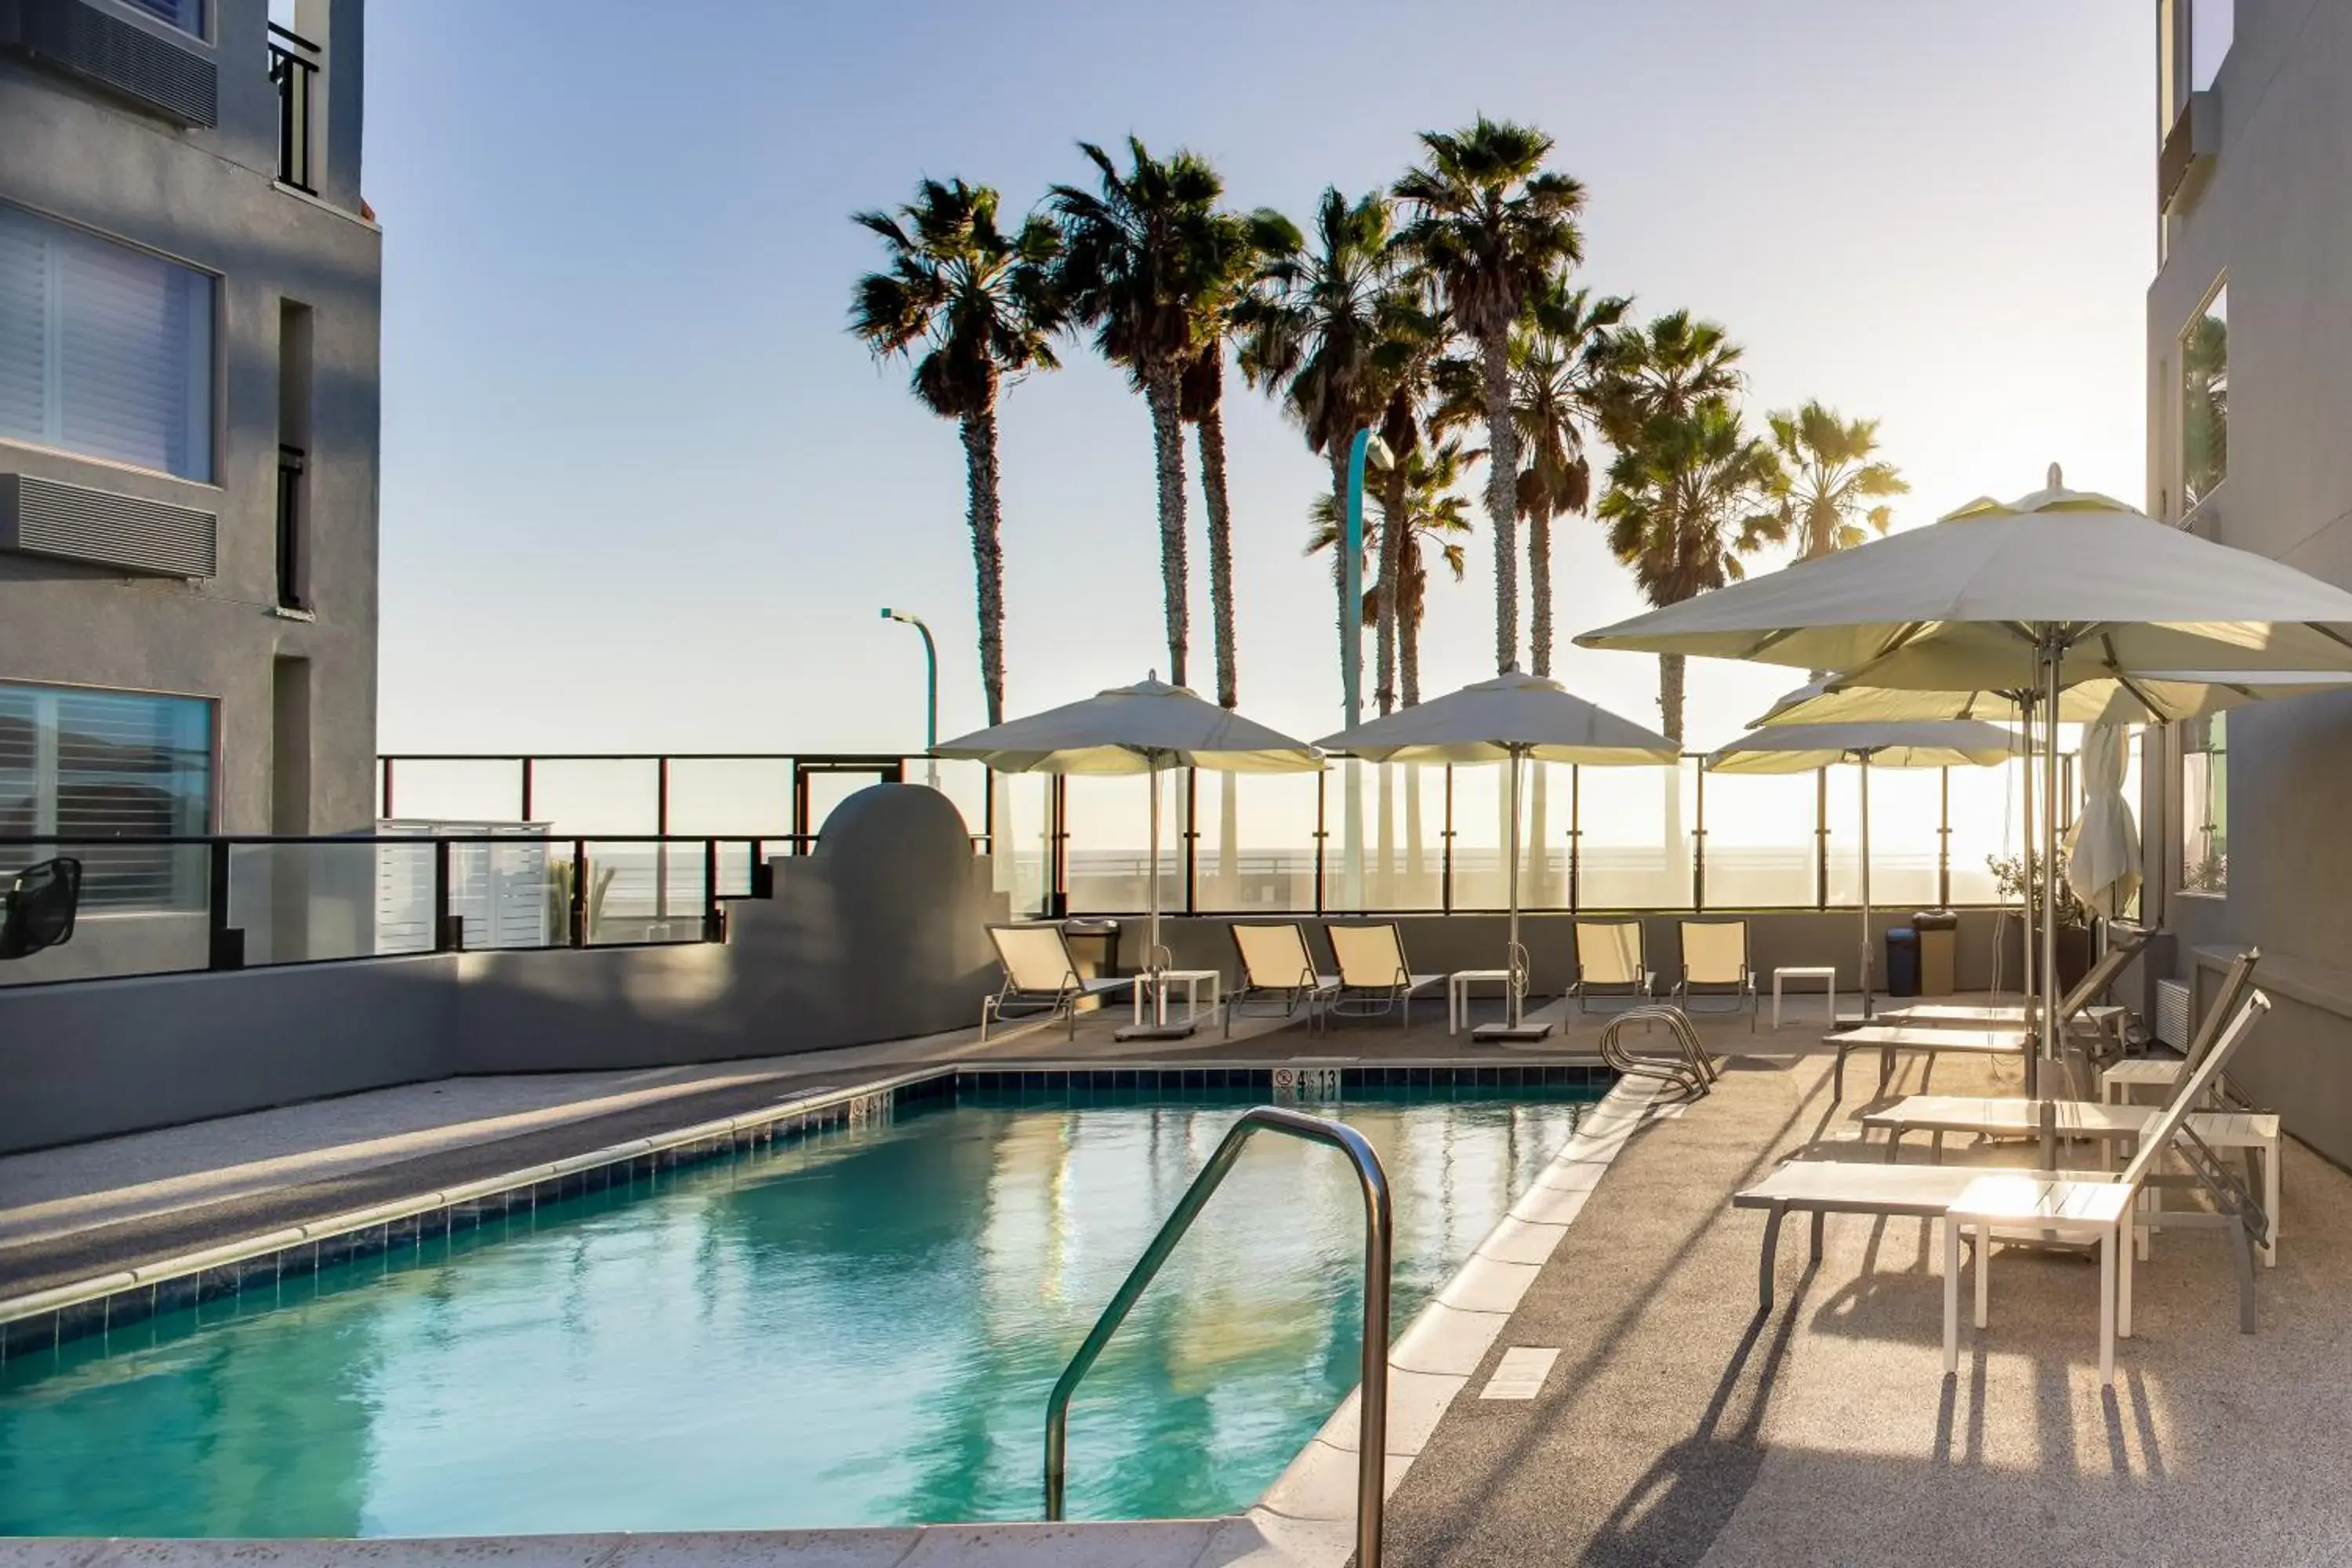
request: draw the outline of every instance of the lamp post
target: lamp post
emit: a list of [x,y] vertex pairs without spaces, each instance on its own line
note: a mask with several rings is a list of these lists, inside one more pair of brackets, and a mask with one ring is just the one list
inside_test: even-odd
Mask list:
[[[881,618],[911,626],[921,635],[927,663],[927,710],[926,752],[934,752],[938,743],[938,662],[935,642],[930,628],[920,617],[884,606],[879,612]],[[935,790],[938,786],[937,759],[927,758],[927,784]]]

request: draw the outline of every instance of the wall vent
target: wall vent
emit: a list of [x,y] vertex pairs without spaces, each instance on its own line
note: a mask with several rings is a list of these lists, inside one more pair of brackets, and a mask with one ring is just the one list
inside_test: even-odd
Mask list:
[[[79,79],[190,127],[211,128],[217,124],[217,70],[208,52],[192,43],[184,45],[79,0],[15,0],[14,32],[0,25],[0,44],[6,44],[47,66]],[[0,5],[0,24],[5,24],[9,6]]]
[[2153,1034],[2158,1040],[2185,1053],[2188,1045],[2190,988],[2186,983],[2161,979],[2158,984]]
[[0,474],[0,549],[144,574],[186,578],[211,577],[216,574],[217,519],[215,513],[20,474]]

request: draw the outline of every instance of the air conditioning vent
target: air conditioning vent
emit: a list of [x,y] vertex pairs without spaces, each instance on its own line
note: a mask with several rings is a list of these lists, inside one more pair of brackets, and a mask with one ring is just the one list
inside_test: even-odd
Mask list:
[[14,46],[35,59],[192,127],[211,128],[217,124],[217,70],[207,51],[174,41],[79,0],[18,0]]
[[2154,1031],[2155,1038],[2177,1050],[2185,1051],[2189,1041],[2189,986],[2182,982],[2164,980],[2158,982]]
[[216,571],[217,518],[212,512],[23,475],[0,474],[0,549],[144,574],[189,578],[214,576]]

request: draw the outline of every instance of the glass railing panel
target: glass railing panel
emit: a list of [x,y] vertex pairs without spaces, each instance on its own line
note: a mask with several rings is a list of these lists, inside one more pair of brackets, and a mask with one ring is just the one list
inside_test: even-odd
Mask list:
[[1784,776],[1708,773],[1705,782],[1705,895],[1709,909],[1810,908],[1815,906],[1819,847],[1816,829],[1820,774],[1810,772]]
[[1197,775],[1196,906],[1205,913],[1309,912],[1315,908],[1315,839],[1318,781],[1317,774],[1242,774],[1204,772]]
[[1676,770],[1659,767],[1584,767],[1578,769],[1580,907],[1586,909],[1685,909],[1691,907],[1693,830],[1697,826],[1696,761],[1686,758]]

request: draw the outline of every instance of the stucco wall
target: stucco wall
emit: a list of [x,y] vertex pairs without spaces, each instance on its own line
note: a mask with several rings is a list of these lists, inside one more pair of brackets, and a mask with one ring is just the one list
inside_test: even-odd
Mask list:
[[904,1037],[971,1025],[997,976],[984,926],[1005,913],[985,860],[972,856],[961,819],[942,795],[921,786],[882,784],[859,793],[834,811],[814,855],[779,862],[775,900],[732,903],[726,944],[443,955],[0,989],[0,1153],[455,1074],[632,1068],[769,1055]]
[[[347,187],[341,209],[276,186],[276,97],[266,75],[266,0],[214,0],[222,124],[214,131],[183,131],[100,97],[16,57],[0,57],[0,200],[161,253],[217,276],[213,484],[0,440],[0,472],[19,472],[217,512],[219,574],[199,582],[141,577],[0,552],[0,679],[200,696],[216,700],[216,824],[225,832],[270,832],[273,658],[307,658],[311,667],[310,831],[364,828],[373,818],[381,231],[357,215],[360,0],[334,0],[341,41],[329,64],[341,71],[328,112],[344,140],[333,171]],[[277,612],[275,539],[280,300],[307,303],[313,310],[313,405],[310,473],[310,619]]]
[[[2187,522],[2210,538],[2285,561],[2336,584],[2352,580],[2352,7],[2326,0],[2236,0],[2234,37],[2214,81],[2223,133],[2211,175],[2171,232],[2168,258],[2147,292],[2148,507],[2180,521],[2179,334],[2218,279],[2229,283],[2228,475]],[[2181,894],[2178,738],[2149,752],[2149,911],[2179,937],[2170,973],[2186,979],[2201,959],[2259,944],[2265,960],[2258,977],[2280,1005],[2248,1047],[2236,1075],[2284,1113],[2289,1129],[2340,1161],[2352,1160],[2352,832],[2346,827],[2344,780],[2352,776],[2352,697],[2324,696],[2245,708],[2229,715],[2230,877],[2225,899]]]

